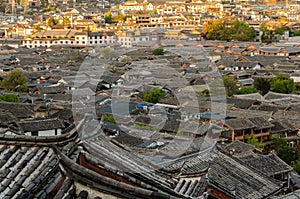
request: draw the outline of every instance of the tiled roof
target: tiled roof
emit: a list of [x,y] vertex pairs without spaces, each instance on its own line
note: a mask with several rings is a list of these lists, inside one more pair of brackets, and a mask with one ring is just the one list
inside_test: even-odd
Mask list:
[[250,121],[254,124],[255,124],[256,128],[255,126],[254,130],[258,130],[270,128],[274,126],[272,123],[261,117],[257,117],[255,118],[249,118]]
[[229,153],[233,153],[233,155],[239,155],[248,154],[249,152],[253,152],[255,148],[254,146],[237,140],[235,140],[235,141],[225,146],[224,149],[226,151]]
[[193,197],[197,197],[199,193],[204,190],[204,187],[208,185],[216,189],[220,190],[228,196],[238,198],[247,198],[251,199],[266,198],[278,191],[281,187],[280,182],[263,175],[244,164],[216,150],[212,150],[211,152],[199,154],[190,158],[179,160],[164,166],[164,170],[169,170],[178,171],[180,179],[175,189],[177,191],[185,195]]
[[4,102],[0,101],[0,109],[2,109],[11,112],[15,117],[20,118],[30,118],[34,116],[33,109],[33,105],[29,104],[22,103],[18,103]]
[[60,129],[64,128],[64,126],[61,120],[55,118],[53,119],[36,120],[32,120],[22,121],[18,123],[20,126],[23,132],[32,132],[46,130]]
[[235,107],[243,109],[247,109],[254,104],[257,103],[257,100],[253,99],[247,99],[239,98],[240,95],[236,95],[235,98],[229,98],[227,99],[227,103],[234,104]]
[[242,161],[251,167],[270,177],[274,177],[275,175],[282,174],[289,172],[293,170],[291,166],[288,165],[276,155],[274,154],[270,154],[268,155],[259,155],[255,157],[253,157],[241,158]]
[[281,134],[288,132],[299,131],[294,127],[286,120],[273,120],[270,122],[274,125],[271,130],[272,133],[283,133]]
[[74,36],[76,32],[77,32],[79,31],[71,30],[60,29],[56,29],[54,30],[43,30],[39,32],[32,35],[33,36],[39,37],[56,36],[61,36],[65,37]]
[[225,120],[225,126],[229,127],[230,129],[237,130],[251,129],[256,127],[256,125],[254,123],[247,119],[237,118],[238,119],[233,119]]
[[[1,174],[0,179],[1,183],[0,190],[0,198],[25,198],[42,197],[50,192],[56,185],[55,180],[59,179],[63,176],[57,171],[58,167],[58,160],[54,152],[51,148],[47,147],[29,147],[14,145],[0,145],[0,158],[1,156],[0,168]],[[37,192],[38,189],[41,192]]]

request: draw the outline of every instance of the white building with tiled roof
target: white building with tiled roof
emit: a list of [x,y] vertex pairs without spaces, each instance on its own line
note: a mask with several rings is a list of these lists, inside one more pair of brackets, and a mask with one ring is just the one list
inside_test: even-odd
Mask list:
[[76,31],[77,30],[63,29],[54,29],[50,30],[43,30],[30,36],[23,39],[22,45],[25,47],[31,48],[42,47],[50,47],[54,45],[64,46],[68,46],[72,45],[77,46],[82,46],[87,45],[88,41],[88,36],[86,32]]
[[110,32],[106,31],[108,32],[89,32],[88,35],[88,45],[109,45],[116,42],[116,38],[117,40],[115,33],[111,31]]
[[120,43],[122,47],[130,48],[134,45],[141,42],[156,41],[157,39],[157,37],[152,35],[151,34],[149,31],[137,30],[135,31],[126,31],[120,32],[116,35],[118,35],[118,40],[117,38],[118,43]]

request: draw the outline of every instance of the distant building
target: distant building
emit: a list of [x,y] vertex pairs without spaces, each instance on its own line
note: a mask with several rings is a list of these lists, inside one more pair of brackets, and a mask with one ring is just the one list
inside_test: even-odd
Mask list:
[[22,45],[25,47],[31,48],[44,47],[49,47],[57,45],[62,46],[83,46],[87,45],[88,41],[88,33],[74,30],[66,29],[55,29],[51,30],[43,30],[30,36],[23,39],[23,41]]
[[113,43],[116,42],[116,36],[114,32],[89,32],[88,35],[88,45],[108,45]]
[[157,38],[152,36],[149,31],[137,30],[135,31],[128,31],[120,32],[118,35],[118,41],[123,47],[130,48],[134,45],[140,42],[154,41],[158,39]]

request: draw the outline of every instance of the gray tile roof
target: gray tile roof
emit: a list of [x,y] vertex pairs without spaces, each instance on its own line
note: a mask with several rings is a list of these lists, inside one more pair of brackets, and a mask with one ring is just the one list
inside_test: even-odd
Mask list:
[[236,130],[252,129],[256,127],[256,125],[252,122],[250,120],[241,118],[236,118],[238,119],[233,119],[225,120],[225,124],[223,124],[231,129]]
[[6,102],[0,101],[0,109],[2,109],[10,112],[16,117],[20,119],[23,118],[30,118],[34,116],[33,110],[34,106],[34,105],[23,103],[16,103]]
[[247,198],[251,199],[256,198],[265,198],[270,196],[280,189],[281,185],[280,182],[263,175],[239,161],[236,160],[216,150],[211,151],[211,152],[199,154],[195,156],[186,159],[176,160],[173,164],[165,165],[163,169],[177,171],[179,174],[180,179],[175,189],[177,191],[186,195],[195,197],[199,192],[203,191],[205,186],[207,185],[219,190],[228,196],[234,198]]
[[50,119],[37,120],[33,120],[21,121],[17,123],[20,125],[22,132],[31,132],[47,130],[59,129],[63,129],[64,127],[62,121],[56,118]]
[[270,177],[274,177],[275,175],[282,174],[293,171],[292,167],[287,164],[276,155],[274,154],[270,154],[268,155],[259,155],[255,157],[253,157],[241,158],[242,161],[249,166],[253,168]]
[[242,142],[238,140],[236,140],[233,142],[228,144],[223,148],[226,152],[231,153],[236,156],[238,155],[242,155],[251,153],[252,152],[255,150],[255,146]]
[[0,198],[15,198],[13,197],[21,198],[36,197],[41,196],[35,190],[44,190],[45,194],[50,193],[54,187],[53,188],[50,180],[54,173],[58,179],[62,177],[57,171],[58,160],[54,152],[51,148],[47,147],[29,147],[14,145],[5,145],[1,144],[0,147],[0,158],[1,156],[0,169],[1,173],[0,178],[1,183],[0,190]]

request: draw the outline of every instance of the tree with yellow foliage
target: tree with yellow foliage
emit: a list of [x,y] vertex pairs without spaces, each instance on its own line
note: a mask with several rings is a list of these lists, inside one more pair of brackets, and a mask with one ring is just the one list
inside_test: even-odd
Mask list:
[[255,36],[255,31],[253,27],[249,27],[248,23],[237,20],[235,20],[231,17],[226,17],[219,19],[215,20],[210,23],[209,22],[204,25],[203,28],[202,32],[203,32],[206,39],[212,40],[233,41],[231,40],[240,41],[253,41],[256,35]]

